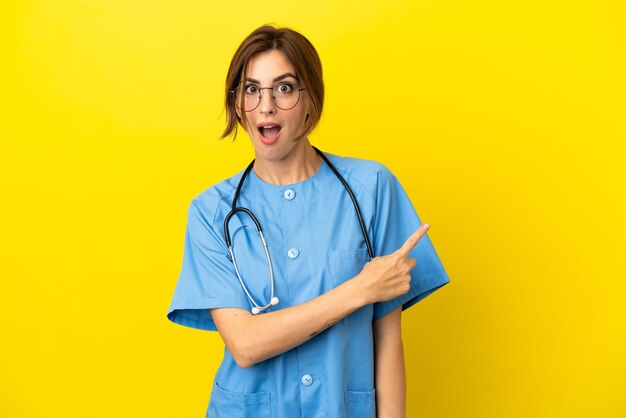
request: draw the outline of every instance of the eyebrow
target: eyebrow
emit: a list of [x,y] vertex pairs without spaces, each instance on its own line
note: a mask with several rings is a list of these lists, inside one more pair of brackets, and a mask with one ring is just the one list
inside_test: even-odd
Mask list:
[[[274,78],[273,81],[274,82],[280,81],[286,78],[291,77],[295,79],[295,80],[299,80],[298,79],[294,73],[288,72]],[[257,80],[252,78],[246,77],[246,81],[257,84],[261,83]]]

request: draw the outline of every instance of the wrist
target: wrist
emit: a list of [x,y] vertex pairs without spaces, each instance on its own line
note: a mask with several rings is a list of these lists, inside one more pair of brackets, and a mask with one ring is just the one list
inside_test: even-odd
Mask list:
[[374,302],[371,297],[368,288],[366,280],[363,281],[362,272],[358,274],[358,275],[344,283],[347,287],[347,294],[346,300],[355,310]]

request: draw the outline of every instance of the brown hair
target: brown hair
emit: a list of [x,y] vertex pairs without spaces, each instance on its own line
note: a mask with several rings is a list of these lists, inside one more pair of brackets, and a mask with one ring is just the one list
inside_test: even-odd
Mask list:
[[291,29],[266,25],[258,28],[245,38],[235,53],[231,61],[226,80],[225,99],[225,104],[227,115],[227,126],[220,138],[224,138],[232,134],[235,139],[237,132],[237,125],[245,126],[246,119],[245,112],[241,112],[241,118],[237,113],[235,106],[235,98],[232,91],[242,83],[248,66],[252,58],[261,53],[272,50],[277,50],[283,52],[294,67],[296,75],[308,94],[310,102],[310,113],[304,123],[304,133],[308,134],[314,129],[321,117],[324,97],[324,88],[321,62],[316,50],[309,40],[299,33]]

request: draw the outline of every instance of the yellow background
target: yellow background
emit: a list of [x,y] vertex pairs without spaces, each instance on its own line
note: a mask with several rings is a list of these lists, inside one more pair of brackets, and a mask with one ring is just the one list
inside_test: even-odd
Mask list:
[[327,98],[323,119],[311,141],[328,152],[378,160],[390,167],[401,180],[423,220],[433,225],[430,234],[453,282],[405,313],[403,327],[408,369],[408,417],[626,417],[626,277],[624,273],[626,97],[626,4],[622,1],[504,0],[375,2],[322,0],[299,5],[294,1],[176,1],[3,1],[0,12],[1,58],[0,166],[1,272],[0,417],[203,417],[222,348],[218,335],[174,326],[165,317],[181,264],[186,213],[191,198],[214,183],[240,170],[253,156],[245,134],[234,143],[216,140],[223,128],[222,95],[227,65],[239,42],[256,27],[269,21],[299,29],[316,45],[324,64]]

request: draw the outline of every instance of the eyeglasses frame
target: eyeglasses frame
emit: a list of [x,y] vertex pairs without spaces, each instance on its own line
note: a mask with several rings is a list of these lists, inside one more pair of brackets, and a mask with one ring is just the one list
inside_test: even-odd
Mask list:
[[[257,105],[253,108],[249,110],[242,109],[238,106],[237,101],[236,93],[240,86],[238,86],[233,90],[231,90],[231,94],[233,94],[234,102],[236,107],[241,110],[245,112],[251,112],[258,108],[261,102],[262,98],[262,91],[267,89],[275,91],[275,89],[281,85],[281,83],[273,87],[258,87],[259,92],[258,99],[259,99]],[[285,110],[290,110],[296,107],[301,97],[301,93],[299,92],[306,90],[306,88],[297,88],[298,94],[298,99],[295,104],[291,107],[286,109],[281,107],[277,105],[276,100],[276,96],[272,94],[272,99],[274,104],[278,109]]]

